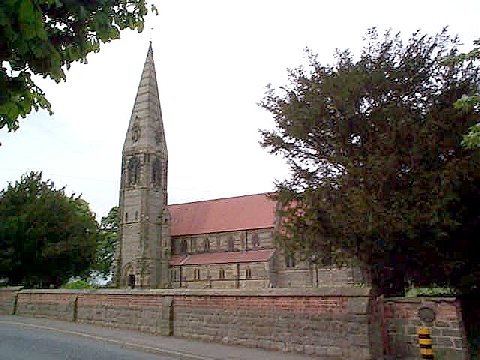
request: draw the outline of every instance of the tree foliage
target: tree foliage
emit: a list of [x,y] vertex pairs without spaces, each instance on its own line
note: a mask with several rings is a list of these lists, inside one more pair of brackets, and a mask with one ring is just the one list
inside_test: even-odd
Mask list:
[[0,278],[7,278],[9,284],[16,285],[21,284],[28,287],[47,287],[51,285],[58,286],[73,275],[85,275],[94,259],[97,224],[87,204],[83,199],[73,196],[69,197],[65,195],[64,189],[55,189],[52,182],[42,180],[42,173],[32,172],[26,175],[22,176],[21,180],[9,185],[6,189],[0,192]]
[[65,69],[69,68],[72,62],[78,61],[86,62],[87,53],[100,51],[100,42],[107,42],[120,37],[120,31],[125,28],[136,29],[141,33],[144,25],[144,18],[148,11],[146,0],[98,0],[80,1],[58,0],[1,0],[0,5],[0,129],[7,126],[10,131],[18,128],[18,117],[25,117],[33,110],[45,109],[51,112],[51,107],[43,92],[32,79],[32,75],[48,77],[58,82],[65,79]]
[[336,260],[357,259],[370,280],[384,293],[402,293],[406,281],[419,285],[445,285],[466,291],[475,289],[480,279],[479,257],[475,247],[480,229],[480,152],[460,147],[462,137],[478,120],[478,107],[460,110],[452,106],[456,99],[475,90],[479,80],[479,68],[469,59],[447,64],[442,59],[457,55],[457,39],[450,37],[445,30],[433,37],[416,32],[407,42],[387,31],[382,39],[374,28],[367,33],[361,57],[357,60],[347,51],[337,53],[335,65],[322,65],[316,56],[309,51],[309,67],[289,71],[290,84],[279,89],[269,88],[261,105],[273,114],[276,124],[275,131],[262,130],[263,144],[271,153],[284,155],[291,168],[292,178],[278,185],[277,199],[285,205],[279,212],[283,219],[283,230],[277,239],[289,250],[298,251],[315,260],[333,254]]
[[[465,94],[459,99],[454,104],[457,109],[462,109],[468,112],[473,111],[471,109],[480,107],[480,83],[472,94]],[[469,128],[469,132],[464,136],[462,141],[462,145],[469,149],[473,149],[480,146],[480,118],[477,123]],[[458,62],[457,61],[463,62],[466,60],[473,60],[480,61],[480,39],[476,39],[478,40],[474,41],[475,48],[469,52],[465,54],[461,54],[455,57],[448,58],[448,61]]]
[[108,215],[102,218],[99,229],[96,254],[96,259],[94,269],[104,276],[107,277],[112,274],[113,260],[118,239],[119,223],[119,209],[117,205],[109,211]]

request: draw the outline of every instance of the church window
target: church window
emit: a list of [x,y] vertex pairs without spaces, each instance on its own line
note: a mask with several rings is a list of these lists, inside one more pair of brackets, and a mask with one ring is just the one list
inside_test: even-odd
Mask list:
[[135,211],[135,221],[139,220],[138,219],[138,211]]
[[131,158],[130,158],[128,162],[128,181],[129,185],[134,185],[138,183],[140,179],[140,163],[139,159],[135,156]]
[[251,279],[252,277],[252,272],[250,268],[248,266],[245,271],[245,275],[246,279]]
[[182,239],[180,249],[180,253],[182,254],[186,254],[187,252],[187,245],[188,247],[187,241],[186,239]]
[[285,264],[287,268],[291,268],[296,266],[294,254],[293,253],[289,253],[285,255]]
[[125,215],[125,222],[128,222],[128,212],[126,212]]
[[200,269],[194,269],[194,280],[200,280]]
[[152,167],[152,182],[154,186],[160,186],[161,184],[161,163],[160,159],[156,158],[153,162]]
[[175,270],[172,270],[171,275],[171,281],[174,282],[179,281],[179,273],[177,269],[173,269]]
[[221,250],[221,241],[220,237],[217,237],[216,240],[216,248],[217,250]]
[[210,242],[209,238],[206,238],[204,241],[204,252],[209,252],[210,248]]
[[252,247],[255,248],[260,246],[260,242],[258,234],[254,233],[256,234],[253,234],[252,239]]
[[224,280],[225,278],[225,271],[224,269],[220,269],[219,272],[219,278],[220,280]]
[[231,237],[229,237],[228,242],[228,251],[234,251],[234,239],[231,235]]

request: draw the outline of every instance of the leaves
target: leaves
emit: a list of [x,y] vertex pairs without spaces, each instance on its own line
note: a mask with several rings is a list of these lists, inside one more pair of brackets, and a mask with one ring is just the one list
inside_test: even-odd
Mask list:
[[17,129],[19,117],[25,118],[32,110],[45,109],[51,113],[51,107],[43,92],[30,78],[33,74],[51,78],[57,82],[65,79],[65,70],[75,61],[85,62],[88,53],[100,51],[100,42],[107,42],[120,37],[120,31],[126,28],[143,31],[144,18],[148,12],[146,0],[102,0],[80,1],[54,0],[5,0],[0,3],[0,129],[6,126],[10,132]]
[[59,285],[71,276],[76,275],[82,275],[89,267],[93,260],[97,228],[95,219],[87,204],[82,198],[67,197],[62,189],[58,190],[54,188],[52,182],[42,180],[42,174],[32,172],[23,176],[21,180],[9,185],[6,189],[0,192],[0,277],[8,278],[10,284],[21,284],[28,287],[39,286]]
[[288,86],[275,90],[269,89],[260,105],[273,114],[276,124],[276,130],[262,132],[263,144],[270,152],[283,155],[291,166],[292,180],[278,184],[278,199],[286,207],[280,210],[285,225],[278,240],[291,250],[301,251],[305,258],[326,256],[333,251],[340,262],[352,257],[366,266],[376,285],[388,287],[388,276],[396,277],[400,283],[407,279],[421,284],[442,283],[457,287],[470,270],[474,239],[469,234],[478,233],[478,207],[472,204],[480,200],[480,158],[478,152],[467,151],[460,146],[461,137],[469,128],[476,130],[480,110],[477,106],[454,108],[452,102],[475,89],[480,79],[478,64],[471,61],[447,63],[445,59],[456,54],[457,39],[449,37],[445,30],[436,36],[429,36],[416,32],[406,43],[398,35],[385,34],[383,39],[373,30],[367,34],[365,46],[358,61],[347,51],[337,53],[337,63],[328,66],[321,64],[317,57],[309,52],[310,67],[290,70]]
[[94,269],[106,277],[112,274],[112,268],[115,250],[118,241],[119,221],[119,209],[117,205],[109,211],[108,215],[102,218],[99,230],[96,254],[96,259]]

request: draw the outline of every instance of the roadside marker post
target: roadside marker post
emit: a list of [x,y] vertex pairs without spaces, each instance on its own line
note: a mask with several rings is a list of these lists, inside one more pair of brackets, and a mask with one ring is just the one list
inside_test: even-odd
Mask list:
[[418,342],[420,346],[420,350],[421,358],[424,359],[434,359],[433,351],[432,346],[432,340],[430,334],[430,329],[427,327],[421,327],[417,329],[418,338]]

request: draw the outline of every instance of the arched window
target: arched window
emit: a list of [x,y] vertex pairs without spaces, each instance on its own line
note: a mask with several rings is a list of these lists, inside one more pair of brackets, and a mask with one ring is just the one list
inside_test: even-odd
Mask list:
[[153,161],[152,166],[152,182],[154,186],[160,186],[161,184],[161,163],[160,159],[157,158]]
[[134,185],[138,183],[140,179],[140,165],[141,167],[140,160],[135,156],[131,158],[130,158],[128,162],[128,181],[129,185]]
[[234,239],[231,235],[228,239],[228,251],[234,251]]
[[125,215],[125,222],[128,222],[128,212],[126,212]]
[[195,269],[194,272],[194,280],[200,280],[200,269]]
[[246,279],[251,279],[252,277],[252,272],[250,268],[248,266],[245,271],[245,275]]
[[139,220],[138,219],[138,211],[135,211],[135,221]]
[[178,269],[175,269],[171,270],[171,281],[174,282],[180,281],[179,280],[179,274]]
[[204,241],[204,252],[209,252],[210,248],[210,242],[209,238],[206,238]]
[[220,280],[224,280],[225,278],[225,271],[224,269],[220,269],[219,272],[219,278]]

